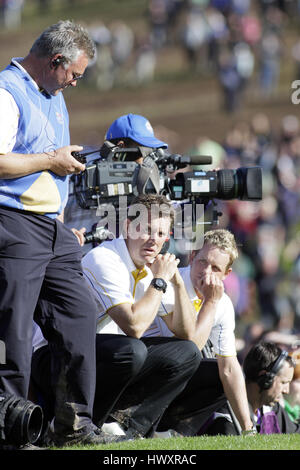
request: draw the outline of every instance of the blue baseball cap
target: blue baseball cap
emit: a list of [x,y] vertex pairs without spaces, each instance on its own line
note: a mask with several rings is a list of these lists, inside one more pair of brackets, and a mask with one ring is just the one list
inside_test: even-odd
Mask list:
[[168,148],[168,144],[164,142],[159,140],[155,137],[153,129],[149,121],[143,116],[129,113],[131,114],[124,115],[118,118],[112,123],[107,132],[106,137],[107,140],[118,138],[124,138],[126,137],[131,139],[143,146],[153,148]]

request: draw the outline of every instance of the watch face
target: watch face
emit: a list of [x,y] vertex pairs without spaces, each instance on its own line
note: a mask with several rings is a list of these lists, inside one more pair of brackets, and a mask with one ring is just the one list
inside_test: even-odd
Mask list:
[[166,291],[167,285],[165,281],[163,279],[159,278],[154,278],[151,283],[155,288],[164,292]]

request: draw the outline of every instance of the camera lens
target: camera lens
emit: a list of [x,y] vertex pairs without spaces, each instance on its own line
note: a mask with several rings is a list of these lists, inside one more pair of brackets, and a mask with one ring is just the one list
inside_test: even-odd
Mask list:
[[253,200],[260,200],[262,197],[262,177],[261,168],[257,167],[242,167],[235,170],[227,169],[217,170],[218,188],[218,192],[217,197],[224,200],[228,199]]
[[29,443],[34,444],[40,436],[42,430],[43,420],[43,412],[40,406],[36,405],[30,401],[20,398],[10,396],[0,402],[0,412],[5,414],[4,424],[5,422],[4,430],[5,442],[14,445],[23,445]]

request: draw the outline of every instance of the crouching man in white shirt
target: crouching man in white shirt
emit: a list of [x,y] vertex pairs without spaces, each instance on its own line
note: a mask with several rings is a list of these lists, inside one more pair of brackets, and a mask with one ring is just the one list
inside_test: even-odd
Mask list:
[[[247,404],[247,397],[244,376],[236,355],[235,338],[235,313],[231,300],[224,291],[223,281],[232,270],[231,266],[238,255],[236,244],[234,237],[228,230],[216,229],[205,233],[203,247],[191,253],[189,266],[179,269],[189,297],[194,304],[198,313],[195,330],[194,340],[202,351],[208,339],[213,347],[213,354],[216,358],[202,360],[198,369],[185,389],[170,406],[164,415],[159,426],[160,431],[171,428],[185,435],[192,435],[204,433],[215,433],[217,421],[210,425],[210,431],[207,426],[208,422],[203,421],[203,408],[221,402],[222,396],[226,396],[238,422],[239,431],[250,431],[253,427]],[[164,336],[172,334],[158,316],[153,324],[144,335],[149,336],[159,333]]]
[[[199,366],[201,358],[200,350],[192,339],[194,334],[196,311],[188,296],[178,269],[179,260],[171,253],[159,254],[170,234],[173,212],[170,202],[163,196],[147,195],[138,197],[128,209],[128,216],[124,223],[124,236],[110,241],[106,241],[89,252],[82,260],[83,271],[91,289],[91,295],[95,296],[98,312],[96,343],[96,388],[93,415],[93,422],[100,427],[105,423],[105,430],[109,429],[110,420],[114,420],[113,427],[114,431],[131,438],[152,436],[161,417],[167,407],[182,391]],[[47,420],[51,421],[51,406],[56,398],[48,394],[52,387],[48,384],[49,370],[49,347],[41,342],[42,338],[35,334],[32,373],[32,381],[42,393],[47,405]],[[174,336],[145,338],[141,336],[157,316],[163,315],[169,330]],[[52,307],[49,302],[43,306],[40,302],[37,308],[49,316]]]
[[[196,311],[189,299],[177,266],[179,262],[173,253],[160,254],[163,244],[170,235],[172,216],[172,208],[170,203],[164,196],[146,195],[137,197],[129,207],[124,229],[124,236],[103,243],[86,254],[82,261],[84,273],[95,295],[98,306],[98,319],[96,345],[97,352],[97,381],[94,410],[94,421],[99,425],[107,412],[108,399],[112,408],[110,414],[123,428],[127,434],[146,437],[152,435],[161,416],[169,405],[184,388],[197,369],[201,359],[200,351],[192,340],[194,333]],[[106,380],[107,374],[99,373],[103,365],[103,356],[101,350],[106,340],[107,365],[113,370],[117,365],[115,357],[117,352],[114,346],[116,338],[122,344],[131,344],[133,340],[143,346],[143,363],[138,373],[134,376],[119,396],[117,402],[113,404],[118,376],[115,372]],[[167,314],[164,318],[174,337],[142,337],[155,318]],[[168,307],[172,303],[172,311]],[[132,356],[127,359],[132,362]],[[102,406],[106,402],[106,409]]]

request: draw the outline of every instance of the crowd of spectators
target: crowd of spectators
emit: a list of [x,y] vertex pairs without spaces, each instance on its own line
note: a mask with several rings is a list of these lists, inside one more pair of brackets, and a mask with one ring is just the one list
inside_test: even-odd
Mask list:
[[21,25],[22,19],[22,14],[25,0],[0,0],[0,25],[5,29],[12,29],[17,28]]
[[[281,67],[286,57],[294,62],[294,79],[298,78],[299,58],[299,45],[297,39],[292,39],[292,45],[286,41],[286,32],[296,22],[300,15],[299,0],[264,0],[260,1],[240,0],[149,0],[143,13],[144,27],[136,27],[128,22],[118,19],[106,24],[102,20],[100,11],[95,17],[94,22],[89,24],[90,32],[97,45],[97,56],[85,77],[100,90],[112,89],[117,86],[134,86],[148,83],[155,78],[161,54],[170,48],[176,51],[178,59],[186,57],[186,74],[194,73],[200,76],[211,76],[216,77],[223,97],[223,107],[229,112],[234,111],[242,105],[244,94],[249,84],[253,83],[263,97],[270,97],[276,92],[279,82]],[[0,0],[0,22],[7,28],[18,27],[21,22],[22,14],[26,0]],[[51,10],[52,0],[37,0],[37,15]],[[65,0],[61,6],[77,5],[75,0]]]
[[108,25],[98,22],[91,26],[91,33],[97,45],[97,57],[90,70],[89,78],[100,89],[110,89],[116,86],[134,86],[151,82],[155,77],[161,55],[169,48],[176,50],[178,59],[185,57],[186,73],[202,77],[212,76],[217,79],[223,99],[222,107],[229,112],[233,112],[242,105],[245,92],[252,82],[263,98],[271,97],[277,90],[283,59],[289,56],[295,65],[295,77],[297,79],[298,57],[296,40],[290,49],[284,38],[286,29],[300,12],[299,5],[297,1],[278,1],[274,0],[258,2],[231,0],[149,0],[144,16],[145,20],[145,27],[142,32],[134,29],[122,21],[115,21]]
[[255,115],[250,122],[240,122],[232,127],[226,135],[224,142],[213,142],[208,139],[200,138],[198,147],[193,148],[191,152],[206,154],[203,149],[213,145],[219,149],[216,167],[236,169],[242,167],[257,165],[262,168],[263,178],[263,199],[258,202],[234,200],[228,201],[218,201],[218,205],[223,214],[219,219],[220,226],[231,230],[235,235],[240,248],[240,256],[235,264],[233,272],[225,281],[227,292],[233,301],[237,317],[237,328],[247,344],[261,335],[274,331],[284,335],[284,343],[293,343],[300,339],[300,245],[299,241],[300,225],[300,119],[294,115],[287,115],[282,119],[279,132],[274,131],[272,120],[262,112]]

